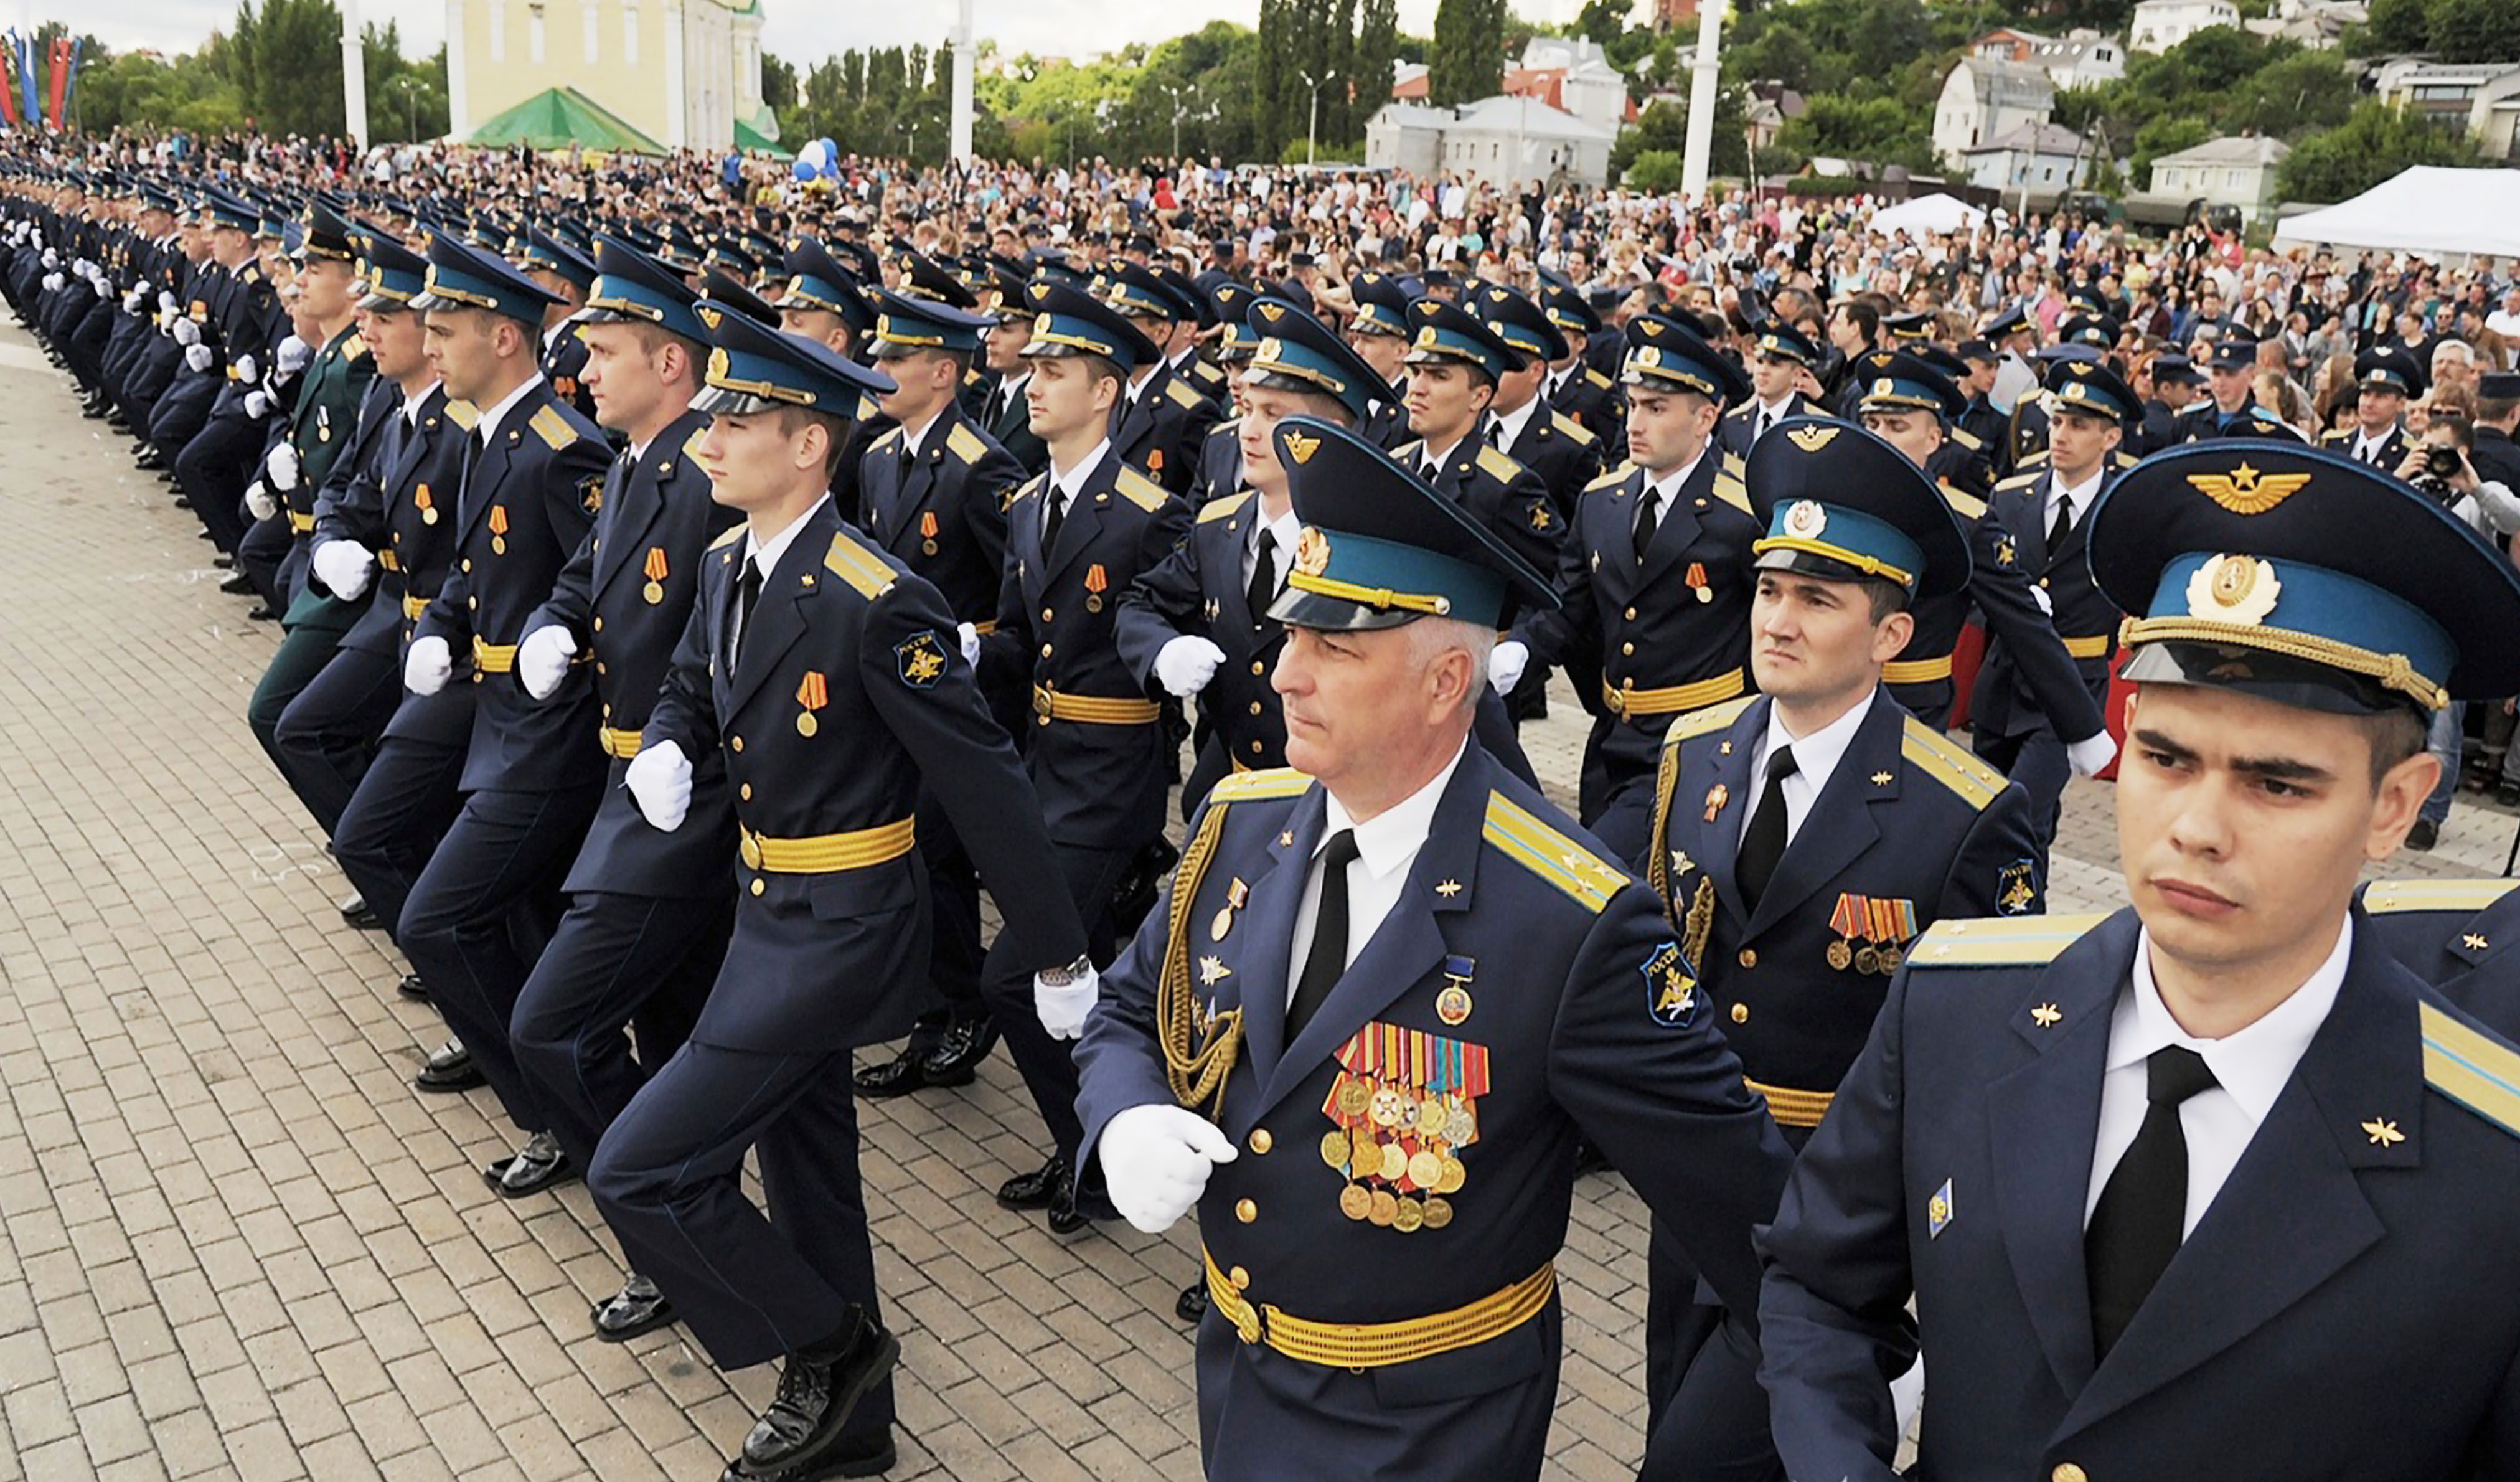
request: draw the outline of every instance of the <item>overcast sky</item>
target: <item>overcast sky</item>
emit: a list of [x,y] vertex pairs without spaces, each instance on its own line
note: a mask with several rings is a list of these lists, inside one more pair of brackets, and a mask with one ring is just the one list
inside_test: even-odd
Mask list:
[[[982,38],[994,37],[1007,52],[1059,55],[1113,50],[1132,41],[1155,41],[1190,30],[1215,18],[1255,25],[1259,0],[975,0],[975,32]],[[912,0],[904,5],[834,4],[830,0],[764,0],[766,47],[783,57],[805,64],[848,47],[917,43],[936,44],[954,22],[954,0]],[[211,29],[227,27],[235,13],[235,0],[104,0],[81,15],[80,25],[116,50],[149,47],[169,52],[193,50]],[[398,21],[407,51],[423,56],[444,39],[444,0],[338,0],[346,11],[355,2],[365,22]],[[73,9],[59,0],[0,0],[0,17],[22,27]],[[1399,0],[1402,29],[1420,36],[1430,31],[1435,0]],[[1557,9],[1556,0],[1528,0],[1514,9],[1537,16]]]

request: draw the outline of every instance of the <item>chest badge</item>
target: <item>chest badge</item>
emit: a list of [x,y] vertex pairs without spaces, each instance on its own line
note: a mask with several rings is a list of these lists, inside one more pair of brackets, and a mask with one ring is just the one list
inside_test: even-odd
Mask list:
[[1703,563],[1691,561],[1685,571],[1685,583],[1691,591],[1695,601],[1701,604],[1712,604],[1713,596],[1708,576]]
[[807,670],[801,680],[795,696],[801,708],[795,723],[797,732],[802,737],[810,739],[819,731],[819,721],[816,712],[828,703],[827,678],[821,671]]
[[1955,1204],[1952,1181],[1947,1179],[1928,1200],[1928,1217],[1929,1238],[1938,1237],[1955,1218]]
[[1098,562],[1090,565],[1084,578],[1083,584],[1088,594],[1085,605],[1089,612],[1100,612],[1103,609],[1104,600],[1102,594],[1107,590],[1108,578],[1104,565]]
[[2061,1010],[2054,1003],[2050,1002],[2041,1004],[2033,1009],[2031,1016],[2038,1027],[2045,1029],[2053,1027],[2061,1021],[2063,1017]]
[[1475,1007],[1469,990],[1475,969],[1475,960],[1465,956],[1447,956],[1441,970],[1447,979],[1447,986],[1438,992],[1435,1002],[1436,1014],[1446,1025],[1458,1027],[1471,1015]]
[[509,527],[509,520],[503,505],[494,504],[489,512],[488,526],[493,535],[492,544],[493,554],[504,555],[506,551],[505,535]]
[[939,522],[933,510],[922,513],[919,526],[922,542],[921,548],[923,555],[934,556],[938,553],[937,537],[939,533]]
[[1247,902],[1248,886],[1241,878],[1236,877],[1230,882],[1227,903],[1219,908],[1210,923],[1211,939],[1221,941],[1227,937],[1236,920],[1236,915]]
[[433,497],[428,484],[424,482],[416,485],[413,496],[413,505],[419,512],[424,524],[432,525],[439,521],[439,513],[433,503]]
[[1729,801],[1729,789],[1725,785],[1719,784],[1709,788],[1704,798],[1704,821],[1712,824]]
[[1233,975],[1233,971],[1216,956],[1210,955],[1201,957],[1198,966],[1198,975],[1203,986],[1211,987]]
[[668,574],[667,553],[660,547],[652,547],[646,556],[643,569],[647,580],[642,590],[643,599],[652,606],[660,605],[664,597],[663,581]]

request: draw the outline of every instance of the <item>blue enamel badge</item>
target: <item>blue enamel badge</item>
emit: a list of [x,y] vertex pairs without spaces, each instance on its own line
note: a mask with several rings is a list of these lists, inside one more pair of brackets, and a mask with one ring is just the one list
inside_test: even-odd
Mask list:
[[1700,1005],[1696,981],[1677,943],[1666,942],[1654,950],[1641,966],[1647,988],[1647,1000],[1650,1016],[1659,1024],[1681,1030],[1692,1026]]

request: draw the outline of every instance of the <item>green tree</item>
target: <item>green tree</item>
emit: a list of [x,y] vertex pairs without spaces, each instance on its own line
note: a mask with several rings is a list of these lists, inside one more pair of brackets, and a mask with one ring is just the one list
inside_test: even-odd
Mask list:
[[2520,7],[2507,0],[2430,0],[2426,11],[2431,47],[2447,64],[2509,63],[2520,56]]
[[1434,48],[1429,66],[1429,102],[1441,106],[1460,105],[1495,95],[1501,85],[1505,59],[1506,0],[1439,0],[1434,22]]
[[2428,0],[2370,0],[2365,24],[2349,38],[2349,48],[2359,55],[2377,55],[2422,51],[2430,45],[2432,33]]
[[416,65],[403,55],[397,22],[389,22],[381,32],[372,22],[362,26],[362,46],[369,139],[381,143],[413,142],[444,136],[450,127],[443,44],[428,61]]
[[2131,165],[2135,178],[2148,181],[2151,161],[2159,157],[2180,152],[2204,143],[2215,136],[2210,124],[2195,117],[2163,115],[2143,124],[2135,135]]
[[248,114],[256,127],[278,134],[338,135],[343,132],[342,20],[333,0],[264,0],[258,13],[252,0],[240,0],[235,27],[236,72]]
[[2342,126],[2307,137],[2278,167],[2278,192],[2285,201],[2331,203],[2362,193],[2413,165],[2472,165],[2478,162],[2477,147],[2462,134],[2437,128],[2418,114],[2391,107],[2375,98],[2360,102]]
[[1390,100],[1398,54],[1397,0],[1362,0],[1352,69],[1356,82],[1355,133],[1361,139],[1365,124]]
[[1685,159],[1682,153],[1665,150],[1652,150],[1640,153],[1620,176],[1622,186],[1638,191],[1658,194],[1676,191],[1681,188],[1685,172]]

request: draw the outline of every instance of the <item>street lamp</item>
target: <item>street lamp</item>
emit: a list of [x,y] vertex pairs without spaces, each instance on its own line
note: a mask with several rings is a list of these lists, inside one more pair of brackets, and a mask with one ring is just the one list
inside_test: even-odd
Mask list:
[[1192,113],[1184,101],[1185,97],[1195,99],[1197,95],[1196,84],[1186,86],[1159,81],[1156,86],[1168,99],[1171,104],[1172,147],[1171,157],[1177,161],[1181,154],[1181,122]]
[[1318,95],[1320,86],[1335,74],[1329,73],[1317,78],[1309,68],[1297,67],[1298,72],[1305,82],[1308,90],[1307,167],[1315,165],[1318,114]]

